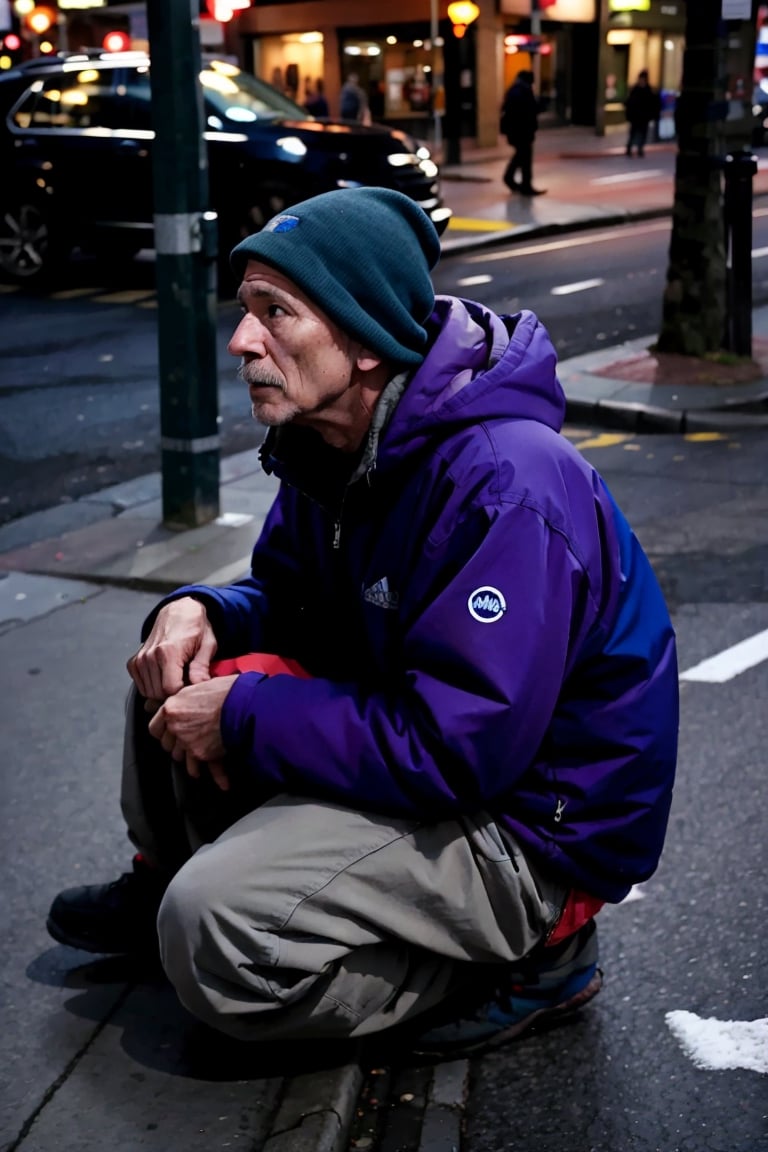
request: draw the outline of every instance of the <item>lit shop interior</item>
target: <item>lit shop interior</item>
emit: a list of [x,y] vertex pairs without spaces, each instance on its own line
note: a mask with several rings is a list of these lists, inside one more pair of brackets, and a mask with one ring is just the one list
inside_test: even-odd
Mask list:
[[[419,24],[394,28],[386,35],[357,30],[352,34],[340,33],[340,48],[342,81],[354,72],[367,95],[372,119],[380,122],[405,123],[422,120],[432,115],[434,97],[441,100],[433,79],[443,75],[442,38],[437,36],[434,45]],[[301,104],[305,98],[305,93],[312,90],[318,78],[324,79],[324,48],[322,32],[308,32],[259,37],[252,41],[253,70],[261,78],[276,86]]]

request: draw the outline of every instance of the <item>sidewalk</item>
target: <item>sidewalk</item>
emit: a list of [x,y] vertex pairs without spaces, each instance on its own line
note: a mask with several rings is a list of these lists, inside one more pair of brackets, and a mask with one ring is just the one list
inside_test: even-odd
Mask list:
[[[0,840],[6,847],[4,931],[7,1002],[2,1040],[4,1092],[0,1104],[0,1146],[20,1152],[56,1152],[63,1146],[94,1152],[105,1145],[128,1152],[191,1152],[237,1146],[258,1152],[345,1152],[364,1074],[354,1051],[324,1047],[314,1072],[309,1051],[288,1055],[277,1046],[258,1064],[194,1027],[162,980],[130,971],[116,960],[98,960],[55,946],[44,934],[45,911],[57,886],[117,876],[129,859],[116,797],[125,659],[133,652],[141,621],[160,593],[187,582],[225,583],[246,572],[250,550],[276,488],[261,471],[256,447],[221,462],[221,514],[215,524],[175,533],[161,526],[160,473],[153,473],[0,527],[0,690],[4,704],[5,795],[0,810]],[[546,129],[537,138],[536,181],[550,191],[529,205],[507,195],[500,180],[509,148],[480,152],[467,145],[461,168],[444,170],[444,194],[459,223],[445,237],[445,251],[595,226],[671,212],[673,151],[669,144],[649,147],[645,180],[594,185],[594,179],[623,177],[627,164],[620,138],[596,138],[586,130]],[[653,363],[647,351],[653,335],[559,364],[571,416],[581,420],[669,430],[765,426],[768,391],[768,308],[759,308],[752,319],[760,378],[725,386],[681,376],[693,367]],[[404,1082],[400,1089],[426,1107],[418,1148],[442,1152],[456,1144],[468,1066],[459,1062]],[[768,171],[760,169],[756,194],[768,193]],[[365,1147],[365,1126],[358,1113],[357,1147]],[[606,190],[619,187],[621,203],[606,203]],[[21,828],[22,857],[11,855]]]

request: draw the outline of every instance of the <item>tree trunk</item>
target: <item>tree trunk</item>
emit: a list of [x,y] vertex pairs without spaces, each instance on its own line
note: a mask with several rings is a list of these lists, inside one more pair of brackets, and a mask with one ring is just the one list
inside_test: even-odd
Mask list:
[[726,317],[726,255],[722,203],[722,174],[717,162],[722,150],[721,127],[724,102],[725,47],[721,37],[721,0],[688,0],[682,86],[675,115],[678,144],[675,179],[675,197],[666,286],[663,299],[662,327],[656,347],[658,351],[699,357],[722,348]]
[[658,351],[698,357],[723,349],[737,303],[737,281],[729,264],[728,243],[723,216],[723,164],[725,153],[748,149],[751,132],[751,109],[756,27],[759,0],[752,0],[752,18],[726,22],[722,18],[723,0],[687,0],[686,37],[682,83],[675,119],[678,140],[672,232],[660,335],[656,347]]

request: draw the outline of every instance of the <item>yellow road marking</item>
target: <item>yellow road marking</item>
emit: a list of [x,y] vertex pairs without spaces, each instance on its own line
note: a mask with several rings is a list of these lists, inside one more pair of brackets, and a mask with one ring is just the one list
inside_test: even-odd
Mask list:
[[125,290],[94,296],[93,298],[94,302],[119,304],[124,303],[132,303],[149,298],[153,295],[153,291],[143,290]]
[[726,434],[715,432],[698,432],[684,435],[684,440],[691,442],[707,442],[725,440],[728,438]]
[[77,288],[57,291],[50,294],[49,298],[55,300],[64,300],[73,299],[92,294],[99,289],[95,286]]
[[509,230],[517,226],[507,221],[495,221],[483,219],[452,216],[449,221],[448,228],[453,230],[476,231],[498,231]]
[[576,441],[575,446],[580,450],[587,448],[600,448],[609,447],[621,444],[628,440],[632,439],[632,434],[610,433],[603,433],[583,441]]

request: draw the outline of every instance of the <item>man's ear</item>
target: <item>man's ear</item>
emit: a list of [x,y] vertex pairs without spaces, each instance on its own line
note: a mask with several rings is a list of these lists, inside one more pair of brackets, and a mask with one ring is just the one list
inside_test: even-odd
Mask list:
[[356,357],[356,366],[360,371],[369,372],[374,370],[384,363],[383,358],[367,348],[361,347]]

